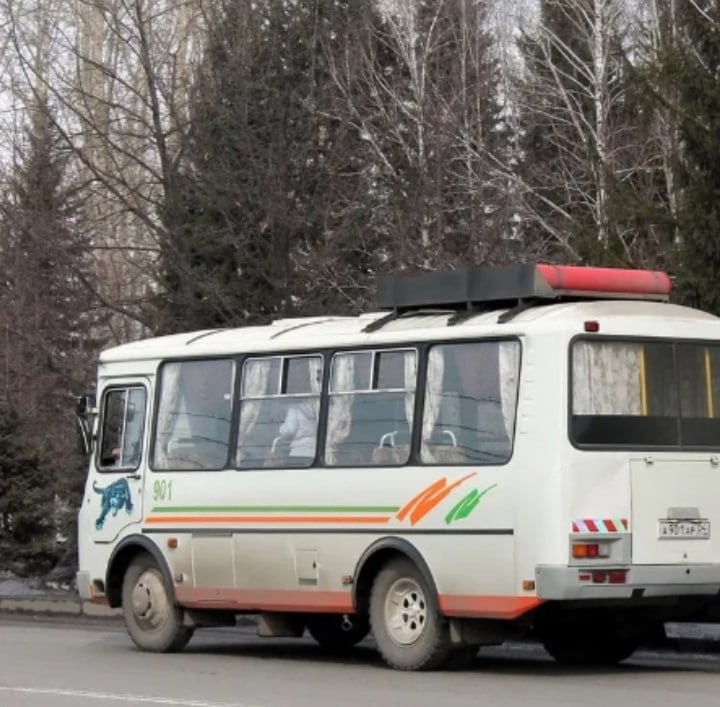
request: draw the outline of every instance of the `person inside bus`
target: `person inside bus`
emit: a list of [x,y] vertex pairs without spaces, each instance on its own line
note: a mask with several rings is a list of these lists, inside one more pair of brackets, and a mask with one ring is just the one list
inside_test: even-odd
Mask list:
[[284,421],[279,428],[279,434],[281,438],[289,443],[288,466],[308,467],[314,462],[317,431],[317,421],[318,403],[316,398],[300,399],[289,407]]
[[[287,464],[294,467],[306,467],[311,465],[315,459],[319,403],[317,395],[313,394],[311,380],[313,373],[309,367],[309,361],[300,359],[288,372],[286,392],[292,394],[303,394],[309,397],[296,398],[290,402],[285,418],[279,429],[279,437],[289,445]],[[320,369],[314,372],[316,376],[320,376]]]

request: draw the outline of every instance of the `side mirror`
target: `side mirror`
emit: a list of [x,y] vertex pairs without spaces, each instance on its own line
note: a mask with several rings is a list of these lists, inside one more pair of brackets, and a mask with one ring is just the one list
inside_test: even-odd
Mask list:
[[94,395],[89,394],[87,395],[79,396],[76,400],[76,415],[79,417],[88,417],[90,414],[95,412],[96,401]]
[[94,420],[97,413],[95,396],[91,395],[86,395],[76,398],[76,420],[78,427],[78,441],[80,450],[83,454],[88,455],[92,452],[93,446],[93,430]]

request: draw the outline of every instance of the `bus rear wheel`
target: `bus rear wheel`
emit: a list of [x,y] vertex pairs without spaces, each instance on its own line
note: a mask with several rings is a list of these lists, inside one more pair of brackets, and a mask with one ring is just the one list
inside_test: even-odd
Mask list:
[[308,617],[306,624],[309,633],[318,644],[326,648],[338,650],[347,649],[352,647],[361,641],[369,634],[370,626],[367,617],[356,615],[328,614],[319,614]]
[[370,595],[370,623],[380,653],[388,665],[398,670],[429,670],[441,667],[451,655],[451,647],[448,623],[439,613],[437,599],[432,589],[414,563],[407,559],[396,559],[385,565],[375,578]]
[[122,611],[127,630],[134,643],[142,650],[156,652],[175,652],[183,649],[191,637],[194,630],[183,625],[182,611],[174,602],[171,590],[168,586],[159,567],[150,555],[144,553],[135,557],[130,564],[124,576],[122,588]]

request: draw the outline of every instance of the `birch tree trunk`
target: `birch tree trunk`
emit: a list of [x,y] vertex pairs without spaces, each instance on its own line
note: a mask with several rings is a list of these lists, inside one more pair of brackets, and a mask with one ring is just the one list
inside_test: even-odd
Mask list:
[[380,233],[388,233],[381,246],[386,267],[423,269],[484,263],[506,255],[511,215],[507,195],[508,137],[502,114],[497,53],[489,29],[489,4],[464,0],[440,0],[433,2],[394,1],[383,4],[382,19],[367,23],[357,42],[349,47],[343,61],[334,63],[333,76],[344,102],[336,116],[359,133],[367,150],[366,163],[373,166],[368,192],[377,204],[375,212],[386,216],[385,222],[375,224]]
[[524,164],[519,174],[524,193],[531,237],[551,236],[565,258],[633,262],[633,243],[637,236],[632,223],[627,223],[615,203],[645,169],[638,146],[638,127],[627,107],[627,86],[623,69],[624,55],[628,49],[631,23],[626,4],[620,0],[542,0],[539,26],[522,43],[529,71],[521,96],[526,135]]

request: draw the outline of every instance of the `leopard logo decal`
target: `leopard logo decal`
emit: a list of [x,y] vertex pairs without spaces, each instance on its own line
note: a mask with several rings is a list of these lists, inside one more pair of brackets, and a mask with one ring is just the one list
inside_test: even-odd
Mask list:
[[100,515],[95,522],[95,528],[100,531],[103,527],[108,514],[111,513],[113,517],[117,516],[118,512],[124,507],[128,514],[132,513],[133,507],[130,490],[127,480],[123,478],[113,482],[106,487],[99,487],[94,481],[92,490],[101,495],[101,511]]

